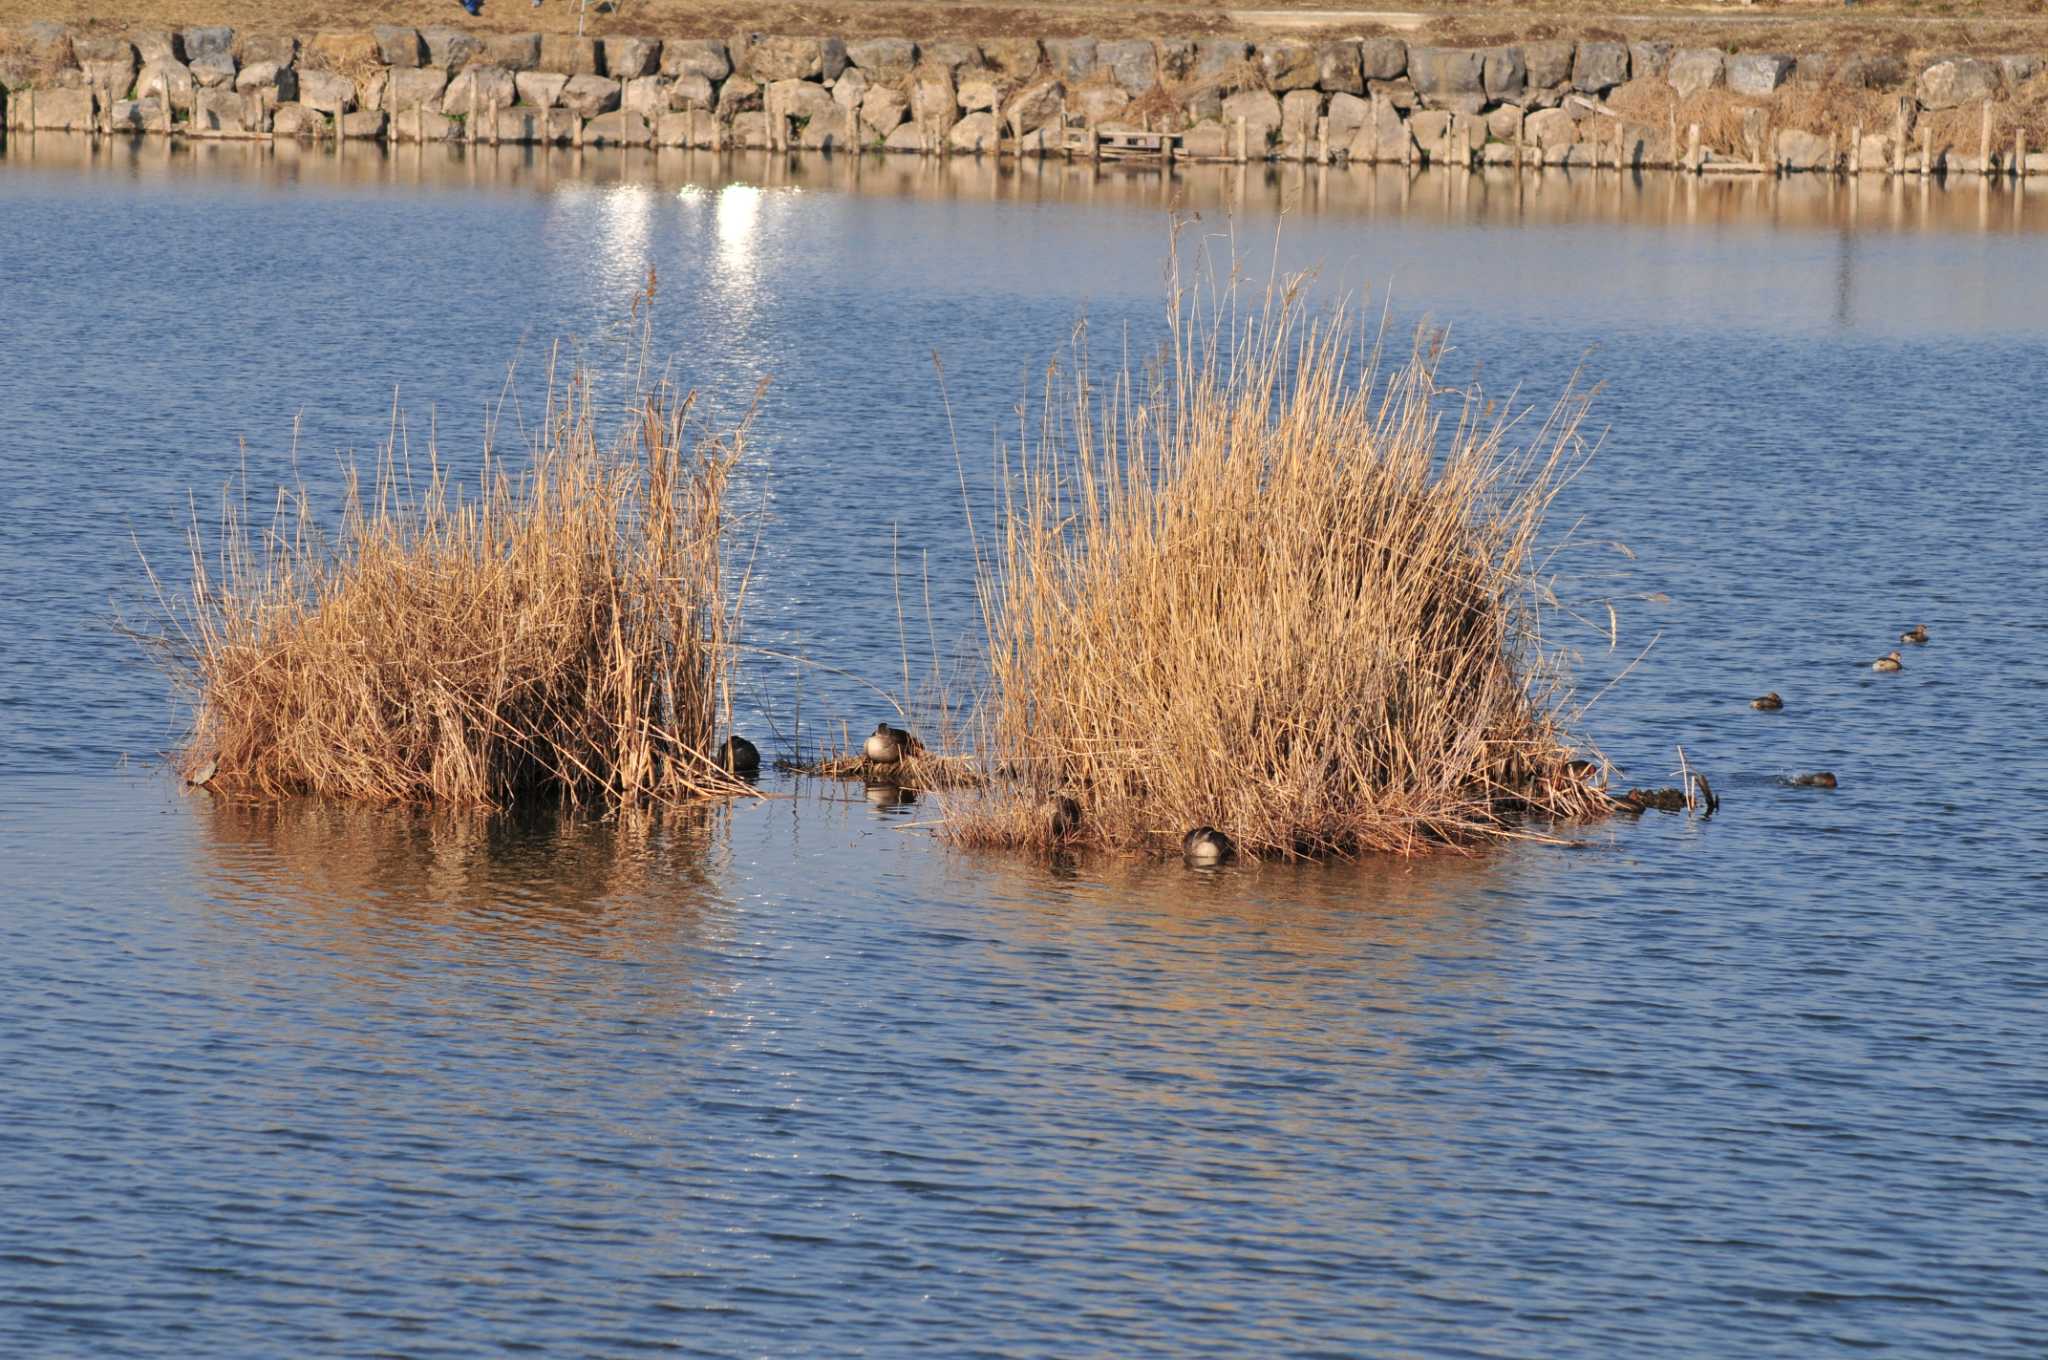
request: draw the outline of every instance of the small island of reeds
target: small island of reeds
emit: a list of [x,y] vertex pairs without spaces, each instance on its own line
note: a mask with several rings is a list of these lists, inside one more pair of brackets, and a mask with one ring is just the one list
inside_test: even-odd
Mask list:
[[187,776],[228,797],[269,801],[297,795],[497,809],[542,800],[598,810],[673,802],[744,789],[716,762],[721,708],[728,701],[735,608],[723,591],[719,548],[724,484],[745,432],[701,433],[691,415],[696,398],[661,383],[639,396],[619,430],[608,430],[588,376],[550,376],[547,409],[522,459],[486,451],[477,479],[456,481],[431,448],[416,462],[395,433],[368,475],[347,465],[338,516],[328,519],[304,485],[282,490],[263,525],[230,493],[214,543],[193,524],[190,593],[165,601],[169,617],[157,640],[191,694],[195,725],[178,762]]
[[1152,370],[1091,382],[1084,331],[1072,362],[1049,378],[1038,433],[1003,456],[995,537],[979,550],[989,666],[978,740],[989,784],[948,800],[945,834],[967,846],[1172,853],[1193,828],[1217,828],[1241,851],[1262,859],[1409,852],[1526,834],[1531,821],[1597,815],[1611,807],[1566,725],[1567,685],[1537,632],[1545,588],[1533,569],[1547,507],[1586,456],[1583,394],[1568,391],[1548,412],[1521,416],[1438,384],[1444,347],[1426,331],[1392,360],[1338,312],[1312,315],[1296,279],[1240,310],[1238,287],[1215,290],[1206,309],[1176,290],[1169,345]]

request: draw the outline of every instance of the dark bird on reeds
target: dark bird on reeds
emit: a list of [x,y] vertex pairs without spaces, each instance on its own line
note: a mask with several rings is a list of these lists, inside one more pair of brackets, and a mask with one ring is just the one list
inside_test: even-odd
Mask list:
[[1188,832],[1182,841],[1182,854],[1185,863],[1192,867],[1211,867],[1228,861],[1235,856],[1234,846],[1226,835],[1212,827],[1202,826]]
[[1871,668],[1878,672],[1897,672],[1903,669],[1901,654],[1896,648],[1886,656],[1873,662]]
[[734,734],[719,748],[718,761],[720,767],[737,774],[753,774],[759,771],[761,762],[758,748],[746,738]]
[[863,750],[867,759],[878,764],[895,763],[906,756],[920,753],[923,747],[909,731],[880,722],[874,732],[866,739]]
[[1777,692],[1770,692],[1752,700],[1750,706],[1754,709],[1762,711],[1780,711],[1784,706],[1782,699]]
[[1795,787],[1834,788],[1838,786],[1837,778],[1832,772],[1820,771],[1795,776],[1788,782]]
[[1060,842],[1069,839],[1078,831],[1081,820],[1081,808],[1077,800],[1066,794],[1056,794],[1048,800],[1045,810],[1049,830],[1053,841]]
[[1900,634],[1899,640],[1903,643],[1919,646],[1925,646],[1929,640],[1929,634],[1924,624],[1916,624],[1913,628]]

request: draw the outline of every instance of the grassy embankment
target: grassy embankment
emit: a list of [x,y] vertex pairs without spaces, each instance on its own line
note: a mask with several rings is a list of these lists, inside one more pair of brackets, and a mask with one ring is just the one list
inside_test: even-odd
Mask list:
[[[1532,566],[1546,507],[1583,458],[1582,397],[1570,393],[1527,430],[1475,396],[1447,414],[1437,376],[1441,349],[1425,337],[1397,364],[1362,346],[1343,315],[1311,319],[1291,284],[1248,315],[1176,302],[1170,354],[1148,383],[1126,372],[1108,392],[1090,386],[1084,343],[1068,376],[1049,381],[1040,436],[1006,459],[1000,527],[981,573],[991,666],[981,745],[995,791],[957,797],[948,808],[948,833],[963,844],[1166,851],[1194,826],[1220,827],[1242,850],[1269,858],[1402,851],[1518,835],[1528,816],[1594,816],[1608,807],[1564,729],[1565,689],[1535,630],[1542,588]],[[1071,832],[1054,824],[1060,797],[1079,818]]]
[[191,594],[172,603],[163,644],[195,698],[195,727],[181,766],[225,795],[263,801],[304,793],[386,802],[498,808],[537,798],[594,807],[646,805],[739,790],[712,762],[730,668],[736,607],[726,596],[719,559],[723,487],[745,431],[692,440],[691,397],[657,386],[611,444],[600,445],[600,411],[584,376],[551,387],[548,411],[523,468],[489,455],[475,488],[458,489],[430,449],[418,478],[399,440],[386,447],[368,480],[350,466],[337,530],[330,535],[305,488],[281,491],[268,526],[258,530],[231,494],[213,551],[194,523]]

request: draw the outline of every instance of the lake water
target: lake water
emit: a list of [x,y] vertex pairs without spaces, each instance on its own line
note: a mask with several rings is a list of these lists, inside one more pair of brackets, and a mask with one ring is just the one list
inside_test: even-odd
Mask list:
[[[2038,755],[2047,652],[2048,189],[1832,184],[1215,169],[1176,180],[1080,168],[415,149],[305,156],[42,137],[0,156],[0,1342],[8,1355],[351,1354],[1749,1356],[2037,1357],[2048,1350],[2048,776]],[[761,531],[748,624],[755,641],[900,689],[899,590],[912,605],[911,666],[970,653],[975,616],[954,446],[975,488],[1039,373],[1085,315],[1098,353],[1157,339],[1170,208],[1215,252],[1320,269],[1326,295],[1367,288],[1399,332],[1424,315],[1452,329],[1447,377],[1545,402],[1583,364],[1605,445],[1558,506],[1562,582],[1595,622],[1552,621],[1577,656],[1587,732],[1638,783],[1670,783],[1680,743],[1722,793],[1720,815],[1593,827],[1575,845],[1347,866],[1041,865],[938,846],[928,809],[771,776],[769,800],[615,825],[304,806],[254,812],[176,789],[152,761],[179,731],[168,685],[112,625],[151,608],[137,545],[176,584],[186,517],[244,471],[260,496],[294,473],[331,488],[337,449],[372,450],[397,411],[462,465],[501,389],[526,405],[549,343],[614,368],[634,346],[629,299],[655,267],[654,348],[728,413],[768,380],[738,491]],[[855,679],[767,660],[751,669],[740,722],[767,746],[889,716]],[[1866,665],[1916,621],[1934,637],[1890,677]],[[1790,789],[1782,776],[1826,768],[1839,790]]]

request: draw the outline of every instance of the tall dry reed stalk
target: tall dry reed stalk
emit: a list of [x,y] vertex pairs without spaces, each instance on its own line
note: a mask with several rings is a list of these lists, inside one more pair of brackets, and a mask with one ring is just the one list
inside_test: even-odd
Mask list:
[[[1215,826],[1252,855],[1285,857],[1404,851],[1514,834],[1526,814],[1591,814],[1603,804],[1563,727],[1564,681],[1539,643],[1532,557],[1547,506],[1584,457],[1582,394],[1569,393],[1512,448],[1516,424],[1473,396],[1447,414],[1437,378],[1443,348],[1426,336],[1392,369],[1343,314],[1311,316],[1293,279],[1240,310],[1236,282],[1201,302],[1174,285],[1170,345],[1147,386],[1126,370],[1105,392],[1090,383],[1084,331],[1069,373],[1049,376],[1039,436],[1006,454],[999,489],[1000,538],[982,565],[981,595],[990,656],[982,746],[1003,791],[948,806],[947,834],[962,843],[1046,848],[1069,839],[1120,850],[1167,850],[1191,827]],[[1048,799],[1061,793],[1079,805],[1077,830],[1055,827]]]
[[601,406],[585,373],[558,382],[551,369],[547,409],[524,466],[511,469],[488,449],[479,482],[459,489],[430,447],[418,480],[396,434],[366,479],[349,465],[337,530],[327,532],[305,487],[281,492],[268,527],[256,532],[234,496],[227,497],[214,552],[195,523],[190,536],[193,586],[174,608],[161,640],[195,695],[195,726],[181,763],[230,796],[264,801],[305,793],[386,802],[501,808],[536,798],[601,808],[642,806],[741,789],[712,762],[722,708],[728,707],[737,601],[726,598],[719,554],[723,491],[746,430],[700,436],[691,417],[696,398],[660,383],[642,395],[614,439],[601,433]]

